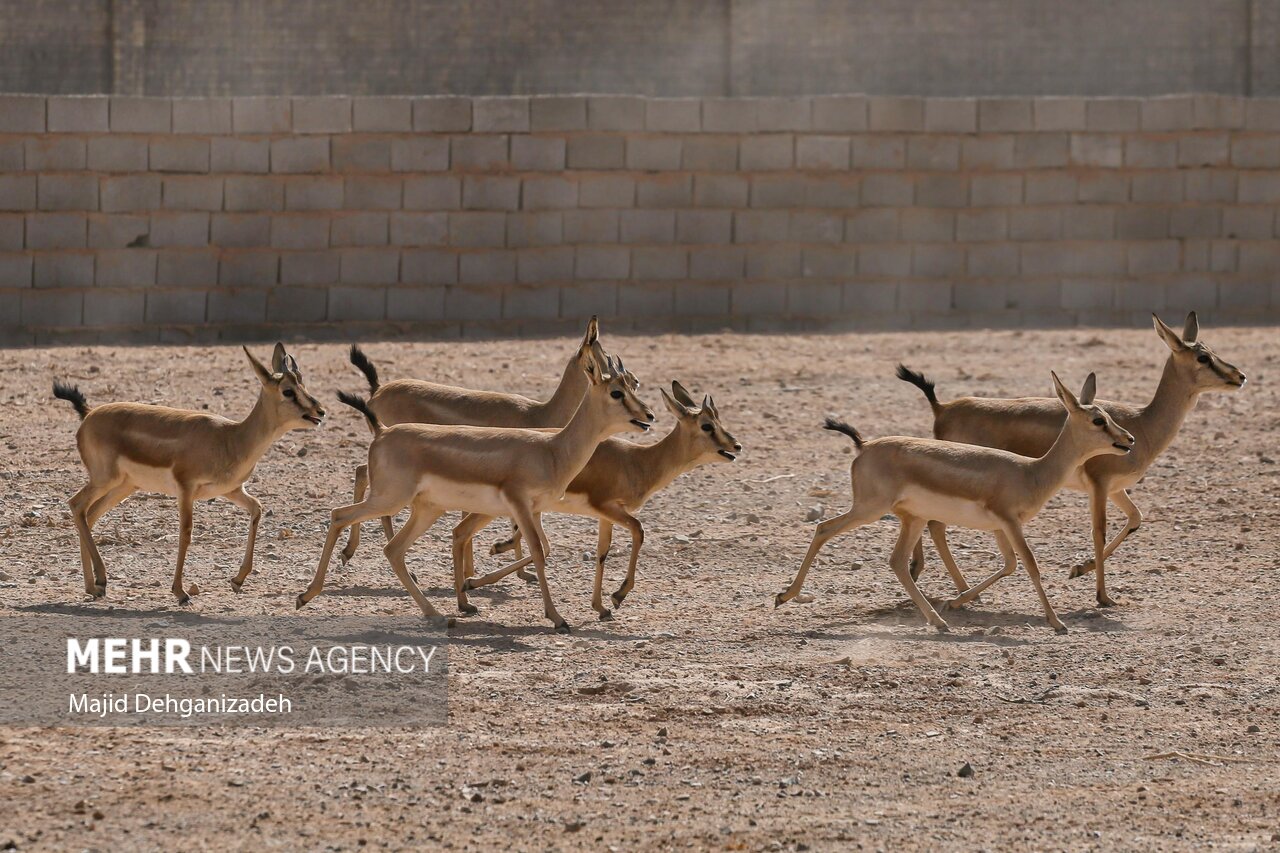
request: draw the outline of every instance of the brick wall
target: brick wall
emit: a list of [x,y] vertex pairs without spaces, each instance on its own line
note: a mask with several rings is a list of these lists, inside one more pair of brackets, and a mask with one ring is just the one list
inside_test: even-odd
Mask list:
[[1147,99],[942,99],[839,97],[768,99],[650,99],[622,97],[152,99],[0,96],[0,342],[231,339],[298,333],[319,337],[536,333],[574,327],[595,312],[616,328],[810,328],[833,324],[875,327],[1142,322],[1150,311],[1195,308],[1222,321],[1280,317],[1280,100],[1206,96]]

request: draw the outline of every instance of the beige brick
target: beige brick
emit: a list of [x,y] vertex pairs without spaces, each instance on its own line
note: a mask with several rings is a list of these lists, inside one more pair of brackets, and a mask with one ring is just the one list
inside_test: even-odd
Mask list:
[[87,239],[87,219],[83,213],[40,213],[26,215],[26,246],[30,249],[46,249],[85,248]]
[[812,127],[815,131],[836,132],[858,132],[867,130],[869,126],[868,103],[866,96],[854,95],[852,96],[821,96],[812,99]]
[[215,253],[207,251],[185,251],[181,252],[160,252],[158,256],[157,285],[164,287],[186,287],[195,289],[211,287],[217,284],[218,257]]
[[521,182],[519,178],[500,176],[466,176],[463,182],[462,204],[464,209],[475,210],[519,210]]
[[353,129],[357,132],[406,132],[412,130],[412,100],[405,97],[360,97],[353,100]]
[[269,178],[228,176],[224,182],[224,205],[227,211],[277,211],[284,209],[285,185],[280,179]]
[[757,100],[748,98],[704,98],[702,102],[702,130],[708,132],[735,133],[749,133],[757,130]]
[[220,256],[218,277],[220,285],[233,287],[252,286],[272,286],[278,282],[280,258],[279,254],[274,252],[249,251],[245,252],[225,252]]
[[861,246],[858,250],[858,271],[861,275],[878,277],[901,278],[910,276],[912,250],[910,246],[902,245],[875,245],[873,246]]
[[1222,212],[1220,208],[1203,206],[1173,208],[1170,213],[1169,234],[1173,237],[1184,237],[1208,238],[1220,236],[1221,230]]
[[399,177],[381,177],[364,176],[360,177],[349,177],[344,180],[344,208],[351,210],[396,210],[402,206],[402,183]]
[[644,99],[632,96],[592,96],[587,99],[587,127],[592,130],[613,131],[632,131],[644,129],[646,112]]
[[120,248],[137,247],[146,243],[149,237],[150,227],[150,220],[148,215],[116,215],[92,216],[88,222],[88,246],[92,248]]
[[1233,206],[1223,209],[1222,235],[1232,239],[1267,239],[1273,236],[1276,211],[1272,206],[1259,206],[1237,207]]
[[448,170],[449,164],[449,140],[438,137],[398,137],[391,140],[391,170],[398,172],[435,172]]
[[389,238],[389,214],[378,212],[363,212],[361,213],[345,213],[331,219],[329,234],[329,245],[335,247],[373,247],[387,245]]
[[1124,160],[1126,166],[1141,168],[1175,168],[1177,163],[1177,142],[1175,138],[1157,137],[1153,138],[1134,136],[1127,139],[1125,147]]
[[175,210],[192,210],[217,211],[222,209],[223,195],[223,181],[222,177],[206,176],[192,177],[165,178],[163,182],[162,203],[164,208]]
[[1183,175],[1177,171],[1167,171],[1133,175],[1131,182],[1131,200],[1140,203],[1175,203],[1181,201],[1183,196]]
[[330,220],[327,216],[291,214],[272,216],[271,237],[271,246],[275,248],[290,249],[323,249],[329,245]]
[[46,100],[43,96],[21,95],[0,95],[0,133],[43,133],[46,129]]
[[757,176],[752,179],[750,206],[761,208],[792,208],[804,206],[807,196],[807,182],[802,178],[791,175],[781,175],[779,176]]
[[906,207],[912,204],[914,192],[914,181],[904,176],[889,174],[868,174],[861,183],[860,203],[865,207]]
[[1237,137],[1231,142],[1231,164],[1241,168],[1258,168],[1273,169],[1280,168],[1280,136],[1267,135],[1263,136]]
[[565,140],[560,138],[527,136],[521,135],[512,137],[511,142],[511,163],[517,169],[528,171],[559,171],[565,168],[567,154]]
[[306,97],[294,97],[291,104],[292,118],[292,128],[295,133],[310,134],[346,133],[352,131],[352,99],[348,97],[330,96],[310,96]]
[[683,153],[682,141],[678,137],[662,136],[627,137],[626,144],[626,168],[634,170],[678,170],[681,165]]
[[533,132],[586,130],[587,126],[587,98],[578,96],[548,96],[530,98],[530,128]]
[[1013,135],[987,135],[967,137],[961,141],[961,161],[965,169],[976,170],[1005,170],[1014,168],[1015,145]]
[[335,171],[347,173],[387,172],[391,167],[391,140],[383,137],[372,137],[360,135],[352,136],[343,135],[331,138],[331,151],[332,167]]
[[1243,203],[1273,203],[1280,202],[1280,173],[1254,173],[1238,183],[1238,200]]
[[728,211],[718,211],[697,210],[677,212],[676,237],[678,242],[688,244],[705,244],[728,243],[732,242],[732,213]]
[[501,133],[524,133],[530,131],[530,115],[529,98],[516,96],[503,96],[499,97],[481,97],[472,99],[472,129],[478,133],[496,132]]
[[575,207],[578,203],[579,191],[577,183],[561,177],[526,178],[523,183],[521,203],[524,210],[545,210],[568,209]]
[[852,243],[877,242],[892,242],[898,239],[898,210],[887,208],[852,212],[846,219],[845,240]]
[[1181,248],[1179,242],[1174,240],[1136,242],[1128,246],[1128,272],[1132,275],[1141,276],[1177,272],[1180,267]]
[[852,139],[852,168],[857,169],[901,169],[905,167],[906,159],[906,141],[904,137],[894,136],[880,136],[857,136]]
[[812,103],[810,98],[792,96],[788,97],[756,98],[757,126],[760,131],[767,132],[792,131],[808,131],[812,125]]
[[230,98],[218,98],[204,97],[189,99],[175,99],[172,103],[172,128],[174,133],[209,134],[232,133],[232,103]]
[[524,248],[517,252],[517,280],[522,283],[565,282],[572,280],[574,275],[575,253],[573,247]]
[[1018,241],[1033,240],[1053,240],[1061,237],[1062,225],[1061,211],[1057,208],[1040,208],[1022,207],[1009,211],[1009,229],[1011,239]]
[[978,101],[978,128],[980,132],[1006,132],[1029,131],[1034,129],[1032,113],[1032,100],[1023,98],[985,98]]
[[89,139],[87,154],[88,167],[94,171],[105,172],[145,172],[148,168],[148,144],[146,140],[130,136],[97,136]]
[[150,287],[156,283],[157,252],[139,249],[120,249],[97,253],[95,261],[95,284],[100,287]]
[[450,163],[453,170],[484,171],[503,168],[507,165],[509,156],[509,137],[502,135],[471,135],[452,137],[450,141]]
[[1175,96],[1171,97],[1149,98],[1141,100],[1140,111],[1140,123],[1142,131],[1169,131],[1189,129],[1194,126],[1194,104],[1192,98],[1184,96]]
[[406,287],[404,288],[388,288],[387,293],[387,319],[391,321],[432,321],[444,319],[444,288],[436,287]]
[[210,157],[210,142],[206,139],[187,137],[159,137],[151,140],[149,155],[149,164],[152,171],[171,172],[205,173],[209,171]]
[[750,245],[764,243],[777,243],[786,241],[790,223],[787,211],[739,211],[734,213],[734,243]]
[[383,319],[386,315],[386,289],[364,286],[353,287],[330,287],[327,308],[327,319],[331,321],[348,322],[374,321]]
[[1083,98],[1057,97],[1040,97],[1033,100],[1033,123],[1035,131],[1077,131],[1086,129],[1086,104]]
[[1140,126],[1140,101],[1132,98],[1096,98],[1088,101],[1086,105],[1086,124],[1088,130],[1100,132],[1124,132],[1137,131]]
[[54,96],[47,99],[47,128],[50,133],[71,132],[105,132],[109,130],[109,98],[97,96]]
[[232,99],[232,121],[233,131],[237,134],[268,134],[283,133],[291,130],[291,103],[288,97],[237,97]]
[[569,244],[618,243],[620,231],[619,212],[598,210],[568,210],[563,213],[563,241]]
[[22,175],[0,175],[0,210],[17,211],[25,211],[37,208],[37,195],[38,177],[47,181],[50,176]]
[[822,209],[838,209],[842,211],[858,206],[860,202],[860,182],[856,176],[840,175],[836,176],[811,178],[805,181],[806,192],[805,197],[805,204],[810,207]]
[[960,146],[958,138],[938,135],[918,135],[909,138],[907,146],[907,165],[910,169],[953,171],[960,169]]
[[969,98],[927,98],[924,107],[924,129],[933,132],[972,133],[977,131],[977,115],[976,100]]
[[92,255],[59,253],[36,255],[33,260],[33,286],[39,288],[69,287],[74,288],[92,287],[94,282],[94,259]]
[[1072,163],[1076,165],[1115,168],[1121,166],[1123,157],[1123,138],[1117,135],[1097,134],[1072,134],[1070,140],[1070,154]]
[[390,231],[390,244],[397,246],[444,246],[448,240],[448,214],[443,212],[423,213],[396,212],[390,215],[389,227]]
[[968,180],[964,176],[947,174],[924,175],[916,182],[915,195],[915,203],[920,206],[931,207],[968,207]]
[[994,243],[970,247],[967,252],[966,261],[966,274],[981,278],[996,278],[1019,275],[1019,250],[1017,244],[1005,243]]
[[109,122],[111,131],[119,133],[169,133],[172,128],[172,101],[167,98],[111,97],[109,107]]
[[725,207],[729,208],[744,207],[748,204],[749,182],[745,177],[730,175],[696,175],[694,179],[694,204],[701,207]]
[[693,180],[690,175],[660,175],[642,178],[636,181],[636,203],[638,207],[655,208],[677,208],[691,206],[693,197]]
[[623,175],[584,176],[578,184],[578,206],[585,208],[628,208],[635,206],[636,182],[632,177]]
[[[827,136],[801,136],[796,139],[795,148],[796,166],[801,169],[822,170],[845,170],[849,168],[851,153],[850,141],[847,137]],[[743,168],[750,168],[745,165],[745,151]]]
[[1049,133],[1019,134],[1014,139],[1014,166],[1020,168],[1046,168],[1067,166],[1071,161],[1070,149],[1071,139],[1067,134]]
[[795,142],[793,136],[781,134],[769,134],[744,137],[740,144],[739,160],[740,168],[746,171],[786,170],[793,167]]
[[506,217],[502,212],[450,212],[449,217],[449,241],[452,246],[475,248],[490,247],[503,247],[506,243],[505,235]]
[[623,247],[607,246],[579,246],[575,251],[575,260],[574,276],[580,280],[612,280],[629,278],[630,272],[630,250]]
[[625,167],[625,139],[619,136],[594,136],[577,136],[570,139],[567,148],[567,164],[570,169],[591,169],[596,170],[619,169]]
[[1169,236],[1169,211],[1167,207],[1144,206],[1142,207],[1122,208],[1116,212],[1116,236],[1120,239],[1163,239]]
[[378,285],[392,284],[398,281],[399,275],[400,252],[395,249],[348,249],[341,252],[339,280],[345,284]]
[[949,242],[955,239],[955,213],[945,210],[905,209],[899,212],[899,234],[902,240],[909,242]]
[[1229,137],[1225,134],[1207,134],[1180,137],[1178,151],[1178,165],[1185,167],[1221,166],[1228,163],[1230,158]]
[[852,247],[808,247],[803,250],[803,260],[802,273],[805,278],[828,278],[845,279],[854,277],[857,272],[857,250]]
[[210,241],[212,245],[227,248],[254,248],[270,246],[271,241],[271,217],[266,214],[214,214],[211,219],[211,232]]
[[868,128],[873,131],[920,131],[924,129],[924,99],[916,97],[886,97],[876,96],[867,98],[868,114]]
[[157,247],[202,247],[208,245],[209,229],[209,213],[193,212],[191,213],[177,213],[155,214],[151,215],[150,232],[150,245]]
[[691,133],[701,130],[701,100],[694,98],[673,99],[669,98],[647,99],[645,106],[646,110],[645,126],[647,130],[665,132]]
[[266,320],[273,322],[299,323],[316,322],[326,319],[328,290],[317,287],[278,287],[272,288],[268,295]]
[[523,248],[558,245],[563,242],[563,214],[558,211],[547,211],[528,213],[507,213],[506,230],[506,238],[507,246],[513,248]]
[[683,279],[688,276],[688,254],[686,250],[674,248],[642,248],[633,250],[632,261],[632,278],[638,280],[672,280]]
[[460,283],[465,284],[508,284],[516,282],[516,253],[511,251],[485,251],[460,255]]
[[626,210],[620,212],[620,242],[628,244],[656,244],[673,243],[675,234],[675,215],[673,211],[646,210]]
[[461,181],[458,177],[442,175],[438,176],[410,177],[405,179],[403,187],[403,207],[407,210],[456,210],[461,208]]
[[323,176],[305,177],[289,178],[283,184],[284,190],[285,208],[292,211],[325,210],[338,210],[344,206],[344,180],[339,177]]
[[1079,205],[1065,208],[1063,213],[1062,237],[1069,240],[1111,240],[1115,235],[1115,226],[1116,214],[1113,209],[1088,205]]
[[579,320],[592,316],[602,316],[611,317],[619,314],[619,285],[606,282],[592,282],[564,286],[560,288],[560,309],[562,318],[574,318]]
[[1129,179],[1125,175],[1110,171],[1077,173],[1078,200],[1082,202],[1095,203],[1123,203],[1129,198]]
[[732,171],[738,169],[738,144],[736,139],[727,137],[695,137],[684,140],[683,151],[683,167],[688,170],[697,171]]
[[281,254],[280,280],[283,285],[322,285],[336,283],[339,277],[340,257],[339,252],[321,251],[311,251],[295,252],[291,251]]
[[1077,183],[1075,175],[1068,172],[1032,172],[1026,175],[1024,191],[1025,203],[1031,205],[1054,204],[1065,204],[1075,202],[1077,194]]
[[1267,98],[1253,97],[1246,102],[1246,117],[1245,126],[1251,130],[1280,130],[1280,98]]
[[413,129],[418,132],[464,132],[472,130],[472,101],[468,98],[444,96],[414,99],[412,105]]
[[1008,212],[997,209],[962,210],[956,214],[955,233],[956,239],[962,242],[990,242],[1008,239]]
[[971,205],[978,207],[1016,205],[1023,201],[1023,179],[1021,175],[997,174],[999,175],[975,175],[971,180]]
[[406,283],[415,284],[453,284],[458,282],[458,255],[452,252],[437,250],[405,250],[401,257],[401,280]]

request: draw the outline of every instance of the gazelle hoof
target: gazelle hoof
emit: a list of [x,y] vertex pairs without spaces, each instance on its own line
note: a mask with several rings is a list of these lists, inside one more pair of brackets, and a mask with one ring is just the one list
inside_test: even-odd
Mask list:
[[463,603],[465,604],[460,604],[458,608],[461,613],[468,616],[477,614],[479,611],[478,607],[469,603]]
[[1103,594],[1098,596],[1097,599],[1099,607],[1114,607],[1123,606],[1123,602],[1112,599],[1108,594]]
[[463,589],[468,591],[475,590],[477,587],[474,585],[472,577],[469,577],[464,580],[463,585]]
[[297,595],[295,602],[295,610],[301,610],[308,602],[309,600],[304,593]]
[[620,608],[625,598],[625,593],[615,592],[610,597],[615,609]]
[[1088,560],[1072,567],[1069,572],[1068,578],[1073,579],[1095,571],[1094,560]]
[[192,600],[190,595],[184,594],[178,598],[177,603],[181,606],[186,606],[190,605]]
[[566,635],[571,633],[571,626],[566,622],[563,621],[555,625],[555,632],[558,634],[564,634]]
[[791,599],[787,597],[785,592],[781,592],[776,595],[774,601],[775,609],[786,603]]
[[238,583],[234,580],[228,581],[234,593],[239,594],[242,592],[242,584]]
[[339,553],[340,567],[345,568],[353,557],[355,552],[349,553],[345,550]]
[[91,594],[94,599],[102,599],[106,597],[106,586],[104,585],[95,586]]
[[1069,633],[1068,628],[1063,624],[1059,623],[1059,624],[1053,626],[1056,634],[1064,635]]
[[938,633],[946,634],[952,632],[948,624],[944,622],[936,624],[933,626]]
[[613,612],[606,608],[598,612],[598,617],[599,621],[613,621]]

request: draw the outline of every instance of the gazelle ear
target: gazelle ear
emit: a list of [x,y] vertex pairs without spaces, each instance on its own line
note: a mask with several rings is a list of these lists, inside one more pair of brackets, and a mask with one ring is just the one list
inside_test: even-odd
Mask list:
[[600,383],[604,369],[600,354],[597,347],[588,347],[583,364],[583,369],[592,385],[596,385]]
[[1068,409],[1074,411],[1080,407],[1079,402],[1075,396],[1061,381],[1055,372],[1051,371],[1051,375],[1054,383],[1055,391],[1058,397]]
[[281,342],[277,342],[273,351],[272,360],[272,369],[274,373],[279,374],[283,373],[287,369],[286,358],[288,357],[284,346]]
[[1096,374],[1092,372],[1085,379],[1079,397],[1079,402],[1084,405],[1088,405],[1093,403],[1096,393]]
[[1176,332],[1163,322],[1157,315],[1152,314],[1155,328],[1158,334],[1164,341],[1171,351],[1175,352],[1179,352],[1186,349],[1186,346],[1178,336]]
[[583,342],[584,345],[591,345],[597,341],[599,332],[598,316],[593,315],[587,325],[586,331]]
[[679,381],[672,380],[672,393],[677,400],[685,406],[691,409],[697,408],[696,404],[688,391]]
[[718,408],[717,407],[712,396],[707,395],[704,402],[704,408],[708,409],[715,418],[719,418]]
[[263,384],[266,385],[274,380],[272,373],[266,367],[262,362],[253,355],[246,346],[242,348],[252,367],[255,373]]
[[1195,311],[1190,311],[1186,319],[1182,336],[1182,340],[1186,343],[1195,343],[1198,336],[1198,319]]
[[692,413],[691,410],[679,402],[668,393],[665,388],[659,388],[665,404],[672,414],[681,419],[689,417]]

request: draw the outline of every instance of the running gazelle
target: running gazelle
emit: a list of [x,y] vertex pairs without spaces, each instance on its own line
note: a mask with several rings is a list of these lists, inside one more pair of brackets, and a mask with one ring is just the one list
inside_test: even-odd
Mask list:
[[1129,454],[1135,437],[1115,424],[1109,415],[1094,403],[1096,377],[1090,373],[1078,399],[1052,374],[1056,395],[1068,415],[1049,451],[1035,459],[996,449],[930,439],[894,436],[867,441],[850,425],[828,418],[825,427],[849,435],[859,452],[851,466],[853,506],[848,512],[819,524],[797,576],[788,589],[776,596],[775,607],[796,597],[819,550],[826,542],[843,531],[870,523],[891,512],[900,518],[899,536],[889,561],[894,573],[927,621],[940,631],[948,630],[947,624],[919,590],[910,572],[907,558],[929,519],[995,532],[1006,565],[952,602],[957,604],[969,600],[996,580],[1013,572],[1020,557],[1034,585],[1049,624],[1059,633],[1067,632],[1043,590],[1036,561],[1024,537],[1023,528],[1081,463],[1096,456]]
[[77,446],[90,480],[69,502],[79,536],[86,593],[96,599],[106,596],[107,577],[104,563],[92,537],[93,526],[107,512],[138,490],[177,496],[181,531],[172,591],[183,606],[191,600],[183,585],[183,571],[192,531],[194,501],[222,497],[249,512],[248,540],[240,570],[230,585],[238,593],[253,567],[254,547],[262,510],[261,503],[242,488],[263,454],[286,431],[319,427],[326,412],[305,388],[296,360],[277,342],[270,371],[247,348],[243,349],[261,385],[256,405],[244,420],[236,422],[217,415],[156,405],[125,402],[109,403],[90,408],[78,387],[54,382],[54,395],[71,403],[83,421],[77,433]]
[[[1181,337],[1153,313],[1155,330],[1170,352],[1151,402],[1142,407],[1100,400],[1096,405],[1139,439],[1135,452],[1122,457],[1104,456],[1089,459],[1066,479],[1063,486],[1089,495],[1094,559],[1071,569],[1071,578],[1096,570],[1096,599],[1102,607],[1116,604],[1106,590],[1104,562],[1128,536],[1139,529],[1143,516],[1126,491],[1141,480],[1153,462],[1171,444],[1202,392],[1236,391],[1246,383],[1246,376],[1199,341],[1198,319],[1194,311],[1188,314]],[[934,412],[934,436],[938,439],[999,448],[1027,456],[1041,455],[1049,448],[1062,425],[1063,411],[1053,398],[992,398],[964,397],[940,403],[931,382],[900,364],[897,376],[921,389]],[[956,578],[955,563],[945,545],[945,522],[930,519],[929,529],[944,563]],[[1108,499],[1126,514],[1127,522],[1110,543],[1106,543]],[[913,577],[923,569],[923,548],[916,542],[913,561]]]

